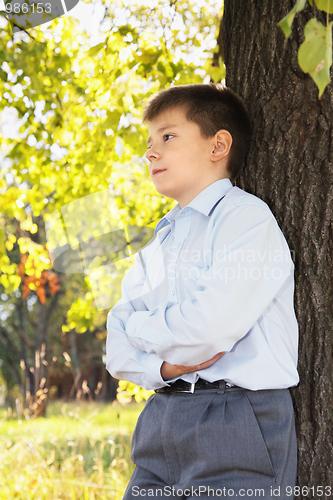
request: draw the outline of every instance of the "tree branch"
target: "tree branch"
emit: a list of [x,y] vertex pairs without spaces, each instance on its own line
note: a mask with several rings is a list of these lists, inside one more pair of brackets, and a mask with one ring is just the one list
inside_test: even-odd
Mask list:
[[13,354],[17,359],[18,363],[20,362],[21,358],[21,356],[18,350],[14,344],[6,331],[3,327],[0,327],[0,333],[7,343],[11,350]]
[[7,323],[13,328],[15,332],[19,334],[19,335],[26,345],[27,347],[32,348],[33,348],[33,346],[32,341],[28,338],[26,334],[22,329],[23,328],[18,327],[15,323],[11,318],[7,318]]
[[21,385],[21,379],[20,372],[15,368],[15,364],[10,362],[11,360],[11,356],[8,356],[7,350],[8,351],[7,347],[0,338],[0,343],[1,351],[2,349],[5,354],[5,357],[8,359],[9,363],[7,364],[8,368],[11,372],[16,380],[19,386]]

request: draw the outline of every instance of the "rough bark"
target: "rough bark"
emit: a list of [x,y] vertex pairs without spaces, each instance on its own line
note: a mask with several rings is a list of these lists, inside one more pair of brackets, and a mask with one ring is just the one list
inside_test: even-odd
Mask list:
[[[300,70],[297,61],[297,50],[303,39],[303,27],[312,16],[325,22],[325,17],[318,11],[308,5],[303,13],[296,16],[292,35],[287,42],[277,24],[292,7],[295,1],[264,2],[244,0],[225,0],[220,52],[224,52],[227,85],[244,98],[254,125],[252,145],[248,155],[247,164],[237,184],[244,189],[260,197],[270,206],[289,244],[295,263],[295,307],[300,329],[299,360],[300,385],[291,390],[295,406],[299,453],[298,485],[312,487],[331,486],[333,492],[333,445],[332,441],[333,397],[332,345],[333,341],[333,236],[332,223],[333,201],[333,136],[332,132],[333,98],[332,84],[326,89],[320,101],[318,97],[318,90],[311,78]],[[331,498],[311,490],[308,496],[302,495],[296,498]]]

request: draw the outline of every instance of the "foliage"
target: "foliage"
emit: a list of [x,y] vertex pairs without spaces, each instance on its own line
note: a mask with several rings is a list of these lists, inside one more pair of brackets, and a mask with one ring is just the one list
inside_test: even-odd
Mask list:
[[122,404],[126,404],[131,402],[134,396],[135,401],[139,403],[143,401],[148,399],[155,391],[149,391],[139,387],[133,383],[126,381],[120,381],[118,389],[117,400]]
[[[120,225],[142,225],[154,222],[167,208],[156,196],[140,159],[146,149],[146,131],[140,122],[143,101],[157,90],[173,83],[185,83],[203,80],[206,70],[197,70],[197,65],[180,60],[174,64],[175,51],[187,44],[198,44],[198,38],[188,33],[186,41],[180,41],[175,30],[170,30],[168,44],[164,37],[153,33],[155,23],[161,30],[164,19],[161,10],[156,17],[156,9],[132,7],[132,12],[141,23],[140,27],[114,25],[104,36],[102,42],[89,49],[87,36],[78,33],[73,22],[66,17],[53,23],[53,33],[46,36],[42,30],[32,30],[34,41],[10,40],[7,28],[2,39],[3,50],[6,50],[5,78],[2,82],[3,97],[0,104],[1,110],[9,105],[15,108],[22,123],[19,137],[3,140],[2,147],[10,161],[9,168],[2,171],[2,212],[19,221],[21,230],[25,231],[26,238],[18,239],[21,254],[34,262],[30,264],[30,280],[39,279],[43,271],[51,267],[46,250],[32,240],[31,235],[40,230],[31,219],[42,214],[44,219],[50,214],[72,201],[100,190],[113,188],[121,219]],[[7,294],[19,287],[18,270],[6,259],[1,261],[2,283]],[[17,236],[8,233],[4,238],[8,257]],[[201,10],[191,18],[197,22],[197,29],[205,23]],[[115,22],[115,11],[110,4],[107,20]],[[86,308],[92,305],[91,294],[85,297]],[[43,115],[36,117],[36,110],[43,105]],[[151,210],[158,211],[152,222]],[[35,289],[34,283],[28,283],[27,288]],[[212,20],[206,18],[207,26],[212,25]],[[11,182],[6,181],[10,172]],[[18,86],[22,94],[18,98]],[[182,15],[189,13],[183,9]],[[210,66],[204,61],[207,70]]]
[[[72,227],[64,219],[65,209],[77,208],[79,200],[106,193],[111,204],[108,215],[110,230],[127,232],[129,227],[154,227],[158,219],[173,206],[173,202],[160,197],[153,188],[142,156],[146,150],[147,130],[141,123],[142,106],[148,97],[158,90],[173,85],[213,80],[218,81],[224,77],[224,66],[213,66],[212,55],[216,48],[216,31],[221,14],[222,1],[204,0],[194,4],[165,1],[148,3],[125,0],[104,3],[105,12],[98,35],[94,41],[67,15],[52,22],[49,28],[38,27],[25,33],[13,33],[10,22],[0,31],[0,114],[14,113],[20,124],[18,135],[1,126],[0,215],[0,270],[1,316],[0,325],[12,340],[11,350],[19,360],[22,338],[33,358],[39,315],[43,312],[49,319],[45,327],[55,339],[59,322],[64,336],[74,329],[77,333],[94,332],[103,343],[105,336],[105,313],[120,297],[121,278],[133,262],[134,246],[126,248],[125,259],[115,255],[111,267],[95,267],[94,274],[80,271],[67,275],[52,268],[53,261],[47,232],[47,222],[56,220],[64,230],[61,235],[74,246],[89,239],[89,228],[73,235],[72,228],[84,226],[81,219],[74,220]],[[57,316],[51,322],[51,307],[58,297]],[[58,240],[58,249],[66,248],[64,241]],[[27,325],[23,332],[19,318]],[[22,301],[28,306],[23,309],[25,316],[20,305]],[[105,292],[108,300],[100,301]]]
[[[305,41],[299,46],[298,57],[299,66],[305,73],[309,73],[319,89],[319,97],[321,97],[326,87],[330,82],[330,69],[332,65],[332,28],[333,22],[329,22],[329,14],[333,12],[333,0],[315,0],[315,5],[318,9],[327,13],[326,26],[315,18],[311,19],[306,25],[304,29]],[[278,23],[288,40],[292,31],[291,27],[296,14],[304,9],[306,4],[306,0],[297,0],[295,5],[291,11]],[[309,0],[310,5],[313,7],[313,1]]]

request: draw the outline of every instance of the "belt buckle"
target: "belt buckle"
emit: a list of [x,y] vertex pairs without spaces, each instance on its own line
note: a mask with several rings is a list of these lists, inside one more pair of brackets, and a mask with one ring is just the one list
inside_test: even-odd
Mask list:
[[189,393],[193,394],[195,391],[195,383],[191,383],[190,386],[191,386],[189,390],[178,390],[174,392],[181,393]]

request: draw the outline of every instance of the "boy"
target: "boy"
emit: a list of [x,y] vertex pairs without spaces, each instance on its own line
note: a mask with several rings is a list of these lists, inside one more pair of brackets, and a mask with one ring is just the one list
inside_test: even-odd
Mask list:
[[107,368],[114,377],[130,381],[154,391],[140,416],[132,439],[132,459],[136,467],[125,493],[124,499],[146,496],[189,498],[218,496],[231,497],[291,498],[296,478],[296,445],[293,408],[288,388],[298,383],[297,363],[298,327],[293,306],[293,264],[287,244],[268,206],[260,199],[232,185],[243,164],[250,141],[250,123],[241,100],[231,91],[218,85],[193,84],[173,87],[159,92],[149,101],[143,119],[151,125],[146,156],[149,161],[149,171],[158,192],[179,202],[156,225],[154,238],[136,256],[136,261],[122,281],[122,298],[108,314]]

